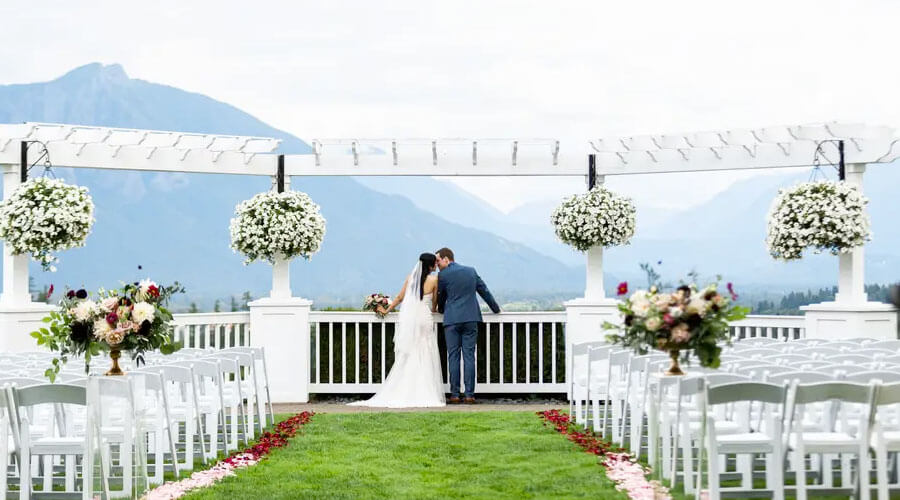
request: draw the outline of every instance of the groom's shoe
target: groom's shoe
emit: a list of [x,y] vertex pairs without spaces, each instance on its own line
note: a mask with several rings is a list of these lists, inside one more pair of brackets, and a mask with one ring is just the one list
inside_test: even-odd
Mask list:
[[467,404],[476,404],[476,401],[474,397],[467,397],[464,399],[464,403]]
[[460,398],[456,396],[448,398],[448,403],[451,404],[460,404],[461,402]]

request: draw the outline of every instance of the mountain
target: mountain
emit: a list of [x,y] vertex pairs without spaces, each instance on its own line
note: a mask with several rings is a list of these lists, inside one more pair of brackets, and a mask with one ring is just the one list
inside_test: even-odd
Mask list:
[[[36,283],[96,287],[151,275],[159,281],[181,280],[189,290],[191,299],[208,306],[217,298],[249,291],[256,297],[269,291],[271,276],[269,265],[256,263],[246,267],[229,248],[228,223],[236,203],[270,187],[269,178],[204,174],[117,172],[82,169],[56,169],[58,175],[88,187],[94,197],[97,221],[85,247],[60,253],[59,272],[50,274],[31,267]],[[307,262],[295,260],[291,286],[296,294],[315,299],[319,305],[356,304],[362,294],[374,291],[395,292],[420,252],[448,246],[455,250],[461,262],[474,265],[499,297],[529,294],[567,293],[572,297],[582,288],[583,273],[516,242],[450,221],[420,209],[404,197],[376,192],[347,177],[292,178],[292,187],[309,193],[320,205],[329,224],[321,252]],[[297,138],[273,128],[234,107],[199,94],[131,78],[117,65],[89,64],[50,82],[0,86],[0,123],[33,121],[276,137],[284,139],[280,150],[285,153],[308,153],[309,145]]]

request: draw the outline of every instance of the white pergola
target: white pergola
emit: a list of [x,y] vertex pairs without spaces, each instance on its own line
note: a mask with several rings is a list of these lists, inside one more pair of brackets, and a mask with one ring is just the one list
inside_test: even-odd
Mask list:
[[[843,161],[846,181],[861,186],[866,164],[891,162],[900,155],[899,140],[892,129],[858,124],[835,123],[689,133],[606,138],[572,144],[553,139],[313,139],[311,154],[276,154],[280,141],[272,138],[97,127],[61,124],[28,123],[0,125],[0,169],[3,173],[4,198],[19,186],[30,164],[39,169],[47,154],[53,167],[270,176],[277,190],[287,188],[291,176],[585,176],[590,184],[603,181],[604,176],[675,172],[694,172],[811,166],[819,159],[823,164]],[[308,337],[311,302],[291,296],[288,262],[275,264],[271,297],[250,302],[251,344],[268,348],[269,366],[282,367],[272,374],[273,393],[292,401],[309,401],[309,343],[296,340]],[[890,305],[868,302],[864,290],[863,246],[839,257],[839,292],[835,302],[807,307],[805,321],[807,336],[836,337],[853,330],[857,336],[896,337],[897,317]],[[28,286],[28,255],[13,256],[4,245],[3,291],[0,297],[0,350],[19,351],[35,348],[27,333],[41,326],[41,318],[53,307],[31,302]],[[616,301],[604,297],[601,249],[588,251],[585,296],[566,303],[566,344],[597,338],[602,322],[617,319]]]
[[[812,166],[817,157],[824,163],[844,162],[847,182],[861,186],[865,164],[891,162],[900,155],[899,139],[892,128],[837,122],[831,123],[624,137],[605,137],[579,143],[566,144],[556,139],[322,139],[311,140],[312,154],[275,154],[281,140],[270,138],[43,123],[0,124],[0,165],[4,173],[4,198],[22,182],[22,167],[41,162],[46,152],[53,166],[102,169],[271,176],[275,186],[286,187],[291,176],[585,176],[592,172],[591,181],[602,182],[604,176],[654,173],[715,171]],[[4,249],[4,274],[0,308],[29,307],[27,256],[14,256]],[[840,257],[838,302],[849,306],[867,303],[863,287],[863,247]],[[602,283],[602,259],[600,250],[589,252],[585,299],[588,303],[605,300]],[[290,298],[288,263],[275,265],[272,297]]]

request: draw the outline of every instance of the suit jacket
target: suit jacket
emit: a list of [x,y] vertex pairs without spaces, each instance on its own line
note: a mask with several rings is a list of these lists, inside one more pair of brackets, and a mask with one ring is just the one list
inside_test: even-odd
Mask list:
[[443,324],[448,325],[469,322],[482,322],[482,317],[476,294],[480,295],[494,313],[500,313],[500,308],[487,287],[474,268],[452,263],[438,274],[438,310],[444,314]]

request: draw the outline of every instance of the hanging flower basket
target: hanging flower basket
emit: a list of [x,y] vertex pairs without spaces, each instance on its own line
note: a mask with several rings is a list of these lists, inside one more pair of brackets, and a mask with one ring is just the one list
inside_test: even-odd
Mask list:
[[768,218],[768,232],[766,242],[770,253],[774,258],[786,261],[800,259],[804,250],[811,248],[816,253],[827,251],[835,255],[847,252],[871,239],[870,221],[865,209],[868,201],[857,188],[844,182],[821,181],[804,183],[787,189],[781,189],[773,203]]
[[46,178],[35,178],[27,181],[18,187],[9,198],[0,202],[0,239],[4,240],[14,255],[30,253],[33,260],[40,262],[44,270],[55,271],[53,264],[59,260],[51,253],[82,246],[90,233],[94,220],[93,215],[94,205],[86,187],[68,185],[61,180]]
[[261,193],[235,206],[235,216],[230,222],[231,247],[245,256],[245,265],[257,260],[264,260],[273,264],[280,259],[288,259],[299,256],[308,259],[319,250],[325,234],[326,222],[318,207],[305,192],[289,191],[284,193],[270,192]]
[[593,247],[608,247],[628,244],[635,231],[636,210],[631,199],[617,194],[599,185],[585,194],[575,195],[563,201],[551,214],[551,220],[558,238],[563,242],[581,251],[586,251]]

